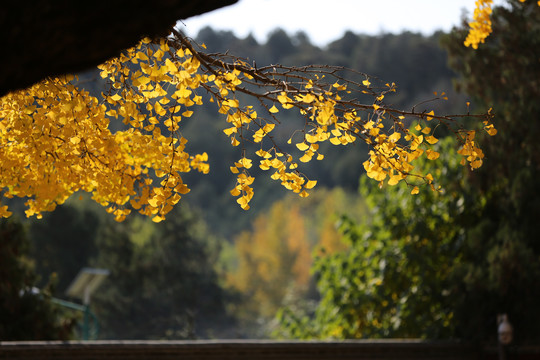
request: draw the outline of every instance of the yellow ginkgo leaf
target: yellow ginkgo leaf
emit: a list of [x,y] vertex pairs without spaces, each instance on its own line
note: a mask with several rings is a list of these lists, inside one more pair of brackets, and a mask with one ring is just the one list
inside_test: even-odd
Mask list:
[[304,96],[303,96],[302,100],[304,103],[308,103],[308,104],[314,101],[316,98],[313,94],[309,93]]
[[300,151],[306,151],[309,147],[309,145],[308,145],[304,142],[300,143],[297,143],[296,146]]
[[341,142],[339,138],[335,137],[331,138],[330,137],[330,142],[334,145],[341,145]]
[[239,107],[239,101],[235,99],[228,99],[224,101],[223,102],[222,106],[227,106],[235,108]]
[[307,189],[312,189],[317,183],[317,181],[315,180],[311,180],[307,182],[304,187]]
[[312,158],[313,157],[307,154],[304,154],[303,156],[298,159],[302,162],[309,162]]
[[397,132],[394,132],[393,134],[389,136],[388,140],[391,142],[395,143],[396,142],[401,138],[401,134]]
[[147,53],[145,53],[141,51],[142,52],[138,52],[136,56],[139,59],[146,61],[149,59],[147,55],[145,54]]
[[438,142],[439,140],[433,136],[431,135],[425,138],[426,142],[428,142],[428,143],[433,145],[434,144]]
[[118,94],[113,94],[115,95],[111,96],[111,99],[114,101],[118,101],[123,98]]
[[402,178],[402,175],[399,174],[391,176],[389,180],[388,181],[388,185],[393,186],[399,183],[399,182]]
[[435,160],[439,158],[440,154],[440,153],[437,152],[429,149],[426,150],[426,155],[429,160]]

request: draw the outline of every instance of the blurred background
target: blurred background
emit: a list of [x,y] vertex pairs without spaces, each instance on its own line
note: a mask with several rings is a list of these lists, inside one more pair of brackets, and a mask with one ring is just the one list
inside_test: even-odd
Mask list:
[[[407,109],[444,91],[448,98],[428,105],[438,113],[484,112],[493,107],[498,136],[479,139],[486,153],[485,165],[473,173],[461,166],[450,133],[439,132],[441,159],[423,165],[440,180],[443,192],[425,191],[414,197],[405,186],[379,188],[365,179],[362,163],[367,159],[367,145],[321,147],[326,160],[308,165],[304,171],[319,182],[311,197],[302,200],[256,172],[255,196],[250,211],[242,211],[228,192],[235,185],[228,168],[239,156],[221,131],[226,125],[212,104],[202,106],[181,130],[192,153],[208,152],[211,174],[186,174],[192,190],[162,224],[134,214],[120,224],[82,193],[40,220],[24,218],[23,204],[12,198],[10,206],[20,214],[0,223],[0,340],[80,339],[84,313],[59,305],[54,299],[72,300],[64,293],[82,267],[106,268],[110,275],[92,295],[92,310],[99,322],[99,339],[174,339],[273,338],[302,339],[391,338],[463,339],[496,344],[497,314],[506,313],[514,326],[516,343],[537,343],[540,338],[540,235],[536,215],[540,213],[538,148],[540,11],[535,2],[501,1],[493,16],[494,34],[476,51],[463,46],[474,1],[385,0],[377,1],[320,1],[240,0],[238,4],[178,23],[176,27],[212,52],[227,52],[261,65],[277,63],[287,65],[326,64],[348,67],[398,85],[398,92],[387,100],[393,107]],[[84,87],[97,95],[104,87],[96,70],[79,74]],[[284,114],[282,131],[285,137],[295,122],[294,115]]]

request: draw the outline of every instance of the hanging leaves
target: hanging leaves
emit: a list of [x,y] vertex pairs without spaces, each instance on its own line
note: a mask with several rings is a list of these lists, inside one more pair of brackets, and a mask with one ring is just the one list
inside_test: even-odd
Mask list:
[[[421,182],[432,186],[433,178],[416,170],[412,162],[422,156],[434,161],[440,155],[431,147],[439,141],[434,134],[437,125],[445,126],[456,134],[464,164],[474,169],[481,166],[484,155],[475,142],[476,133],[455,126],[456,119],[470,115],[436,115],[433,111],[422,113],[394,109],[381,102],[386,95],[396,91],[395,84],[376,85],[377,80],[360,73],[366,79],[359,83],[345,79],[343,74],[360,75],[356,72],[341,67],[323,66],[288,67],[277,65],[255,68],[238,58],[226,54],[209,55],[199,51],[180,34],[156,41],[144,39],[135,47],[99,66],[102,78],[107,80],[110,89],[98,98],[75,86],[72,77],[48,79],[27,89],[9,94],[0,99],[0,186],[4,197],[28,198],[26,216],[41,216],[42,211],[51,211],[76,191],[87,191],[120,222],[134,209],[159,223],[189,189],[181,174],[192,171],[209,172],[207,153],[191,155],[186,150],[187,140],[180,133],[182,119],[193,116],[195,105],[201,105],[206,92],[226,122],[223,131],[233,146],[238,146],[242,156],[230,168],[237,181],[230,193],[246,211],[253,196],[252,155],[259,157],[258,166],[287,189],[305,198],[317,182],[301,172],[300,164],[325,158],[319,151],[320,144],[326,142],[339,146],[361,141],[370,145],[369,159],[363,164],[368,176],[383,184],[386,179],[391,186],[405,180],[417,193]],[[290,134],[288,147],[273,133],[278,126],[280,109],[298,112],[304,119],[304,126]],[[492,113],[470,116],[482,119],[485,132],[494,136],[496,131],[491,121]],[[109,122],[117,119],[125,123],[126,130],[111,132]],[[260,148],[250,155],[245,146],[247,142],[260,144]],[[254,104],[244,104],[238,94],[248,95]],[[7,206],[0,206],[0,216],[10,216]],[[439,123],[426,126],[430,120]]]

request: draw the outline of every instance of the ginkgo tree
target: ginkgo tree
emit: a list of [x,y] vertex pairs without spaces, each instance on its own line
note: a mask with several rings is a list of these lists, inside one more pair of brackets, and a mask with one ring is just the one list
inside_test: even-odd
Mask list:
[[[87,192],[120,222],[134,209],[159,223],[189,189],[181,174],[192,171],[209,172],[208,154],[190,154],[186,147],[187,139],[182,136],[182,120],[194,116],[196,106],[206,101],[213,102],[224,119],[223,133],[238,150],[238,158],[229,169],[236,177],[236,185],[229,192],[246,211],[254,194],[251,168],[256,165],[289,190],[305,197],[317,182],[302,172],[301,163],[324,159],[319,145],[326,142],[339,146],[363,141],[372,147],[363,165],[368,176],[381,184],[395,185],[401,181],[410,186],[412,195],[418,193],[422,184],[437,190],[433,176],[415,167],[415,160],[424,157],[431,160],[437,159],[437,128],[445,128],[455,135],[463,164],[473,169],[481,167],[484,155],[476,140],[477,130],[482,128],[490,135],[496,135],[490,110],[483,114],[436,114],[432,111],[400,110],[384,104],[385,97],[396,91],[397,86],[349,69],[330,66],[291,67],[276,65],[257,67],[240,58],[225,54],[207,54],[201,47],[174,30],[169,38],[144,39],[136,46],[99,66],[101,77],[107,81],[108,90],[96,97],[77,85],[77,79],[72,76],[49,78],[26,89],[10,93],[0,99],[0,186],[3,198],[20,197],[26,199],[26,215],[41,217],[42,212],[51,211],[78,190]],[[297,111],[302,117],[304,123],[283,140],[274,133],[281,124],[279,114],[285,111]],[[460,119],[474,118],[482,126],[466,130]],[[123,121],[125,129],[114,132],[109,126],[116,121]],[[12,214],[4,204],[0,209],[3,218]],[[258,149],[251,154],[247,144],[256,144]],[[436,95],[436,99],[445,99],[444,94]],[[352,75],[364,79],[354,82]]]
[[[492,25],[491,16],[493,9],[493,0],[476,0],[473,19],[469,24],[469,32],[464,42],[464,45],[477,49],[480,44],[485,42],[486,38],[492,33]],[[518,0],[522,3],[526,2],[528,0]],[[540,7],[540,0],[536,2]]]

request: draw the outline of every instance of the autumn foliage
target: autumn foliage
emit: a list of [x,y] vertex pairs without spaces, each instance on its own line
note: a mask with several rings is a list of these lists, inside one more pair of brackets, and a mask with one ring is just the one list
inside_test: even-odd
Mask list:
[[[381,184],[386,181],[392,186],[403,180],[411,187],[411,194],[418,193],[420,185],[427,184],[436,189],[433,176],[414,167],[415,160],[423,156],[431,160],[438,159],[436,129],[441,125],[455,134],[463,161],[473,169],[480,167],[484,156],[475,139],[477,131],[464,129],[456,120],[468,117],[480,119],[489,135],[495,134],[490,112],[482,114],[437,115],[432,111],[398,110],[384,104],[385,96],[396,91],[396,86],[341,67],[321,66],[290,67],[275,65],[258,68],[241,59],[225,54],[206,54],[177,32],[172,38],[156,40],[144,39],[135,47],[99,66],[102,76],[107,82],[109,90],[98,99],[79,87],[73,76],[48,79],[27,89],[6,95],[0,101],[0,186],[4,197],[26,197],[26,216],[41,216],[42,211],[51,211],[78,190],[87,192],[120,222],[134,209],[159,223],[189,189],[181,174],[194,170],[204,173],[209,171],[207,154],[189,154],[186,148],[187,139],[181,135],[181,120],[193,116],[195,106],[203,104],[203,98],[215,103],[225,120],[223,132],[239,150],[239,158],[230,168],[237,180],[231,193],[246,211],[254,194],[250,169],[255,164],[288,189],[305,198],[317,182],[301,172],[301,163],[325,158],[318,146],[326,141],[338,146],[363,141],[372,148],[364,165],[367,175]],[[282,111],[298,111],[305,123],[284,140],[273,134],[280,123],[278,115]],[[111,131],[111,122],[122,120],[124,130]],[[248,153],[247,143],[261,144],[254,153]],[[365,79],[358,82],[348,79],[347,75],[360,75]],[[0,208],[0,215],[6,217],[11,214],[5,205]],[[244,104],[246,96],[252,103]]]
[[[469,32],[464,42],[464,45],[477,49],[480,43],[484,43],[486,38],[492,33],[492,24],[491,17],[493,4],[493,0],[477,0],[475,3],[475,8],[473,16],[473,20],[469,23]],[[523,3],[527,0],[518,0]],[[537,2],[540,7],[540,1],[537,1]]]

